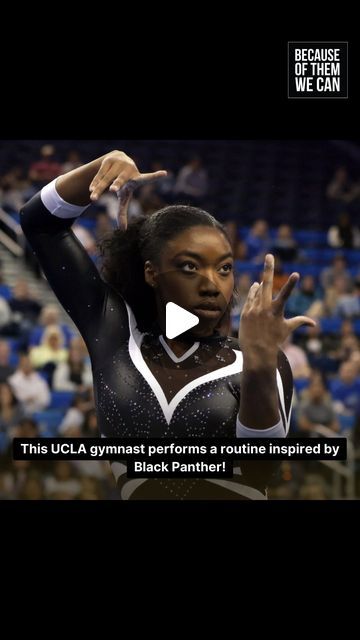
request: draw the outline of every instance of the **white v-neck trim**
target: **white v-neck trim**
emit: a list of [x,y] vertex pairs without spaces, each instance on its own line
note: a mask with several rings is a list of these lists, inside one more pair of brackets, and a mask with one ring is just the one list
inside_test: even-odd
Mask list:
[[129,320],[129,355],[134,365],[151,388],[161,407],[166,421],[169,425],[176,408],[189,392],[201,385],[208,382],[225,377],[240,373],[242,369],[243,362],[242,353],[234,349],[235,361],[231,364],[227,366],[213,371],[197,378],[186,385],[168,402],[166,397],[164,391],[145,361],[141,352],[141,345],[144,334],[139,331],[136,325],[136,320],[130,307],[126,304]]
[[166,342],[163,336],[164,335],[160,335],[159,340],[166,352],[173,362],[178,363],[182,362],[192,355],[198,348],[200,344],[198,341],[193,344],[182,356],[178,357],[175,354],[171,349],[169,345]]

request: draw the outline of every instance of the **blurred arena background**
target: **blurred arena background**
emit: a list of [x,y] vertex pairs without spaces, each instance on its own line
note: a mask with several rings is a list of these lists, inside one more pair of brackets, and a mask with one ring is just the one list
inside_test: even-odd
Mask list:
[[[317,328],[300,328],[284,348],[294,372],[295,394],[290,437],[348,437],[348,458],[346,462],[283,462],[268,494],[272,500],[359,499],[360,419],[360,140],[325,140],[1,140],[0,145],[0,498],[4,500],[87,500],[118,499],[107,463],[99,461],[16,462],[11,459],[12,437],[57,436],[98,436],[93,400],[91,371],[85,346],[68,316],[57,302],[21,232],[18,213],[23,203],[53,178],[113,149],[125,150],[143,172],[164,168],[169,172],[166,178],[137,192],[130,208],[130,218],[149,213],[172,202],[192,203],[205,208],[226,225],[235,253],[238,296],[232,317],[232,332],[236,336],[242,306],[252,281],[261,279],[263,256],[268,250],[276,255],[275,291],[280,288],[291,271],[299,271],[302,279],[287,306],[287,317],[304,313],[317,319]],[[74,225],[74,231],[98,267],[97,241],[115,225],[117,199],[107,193]]]

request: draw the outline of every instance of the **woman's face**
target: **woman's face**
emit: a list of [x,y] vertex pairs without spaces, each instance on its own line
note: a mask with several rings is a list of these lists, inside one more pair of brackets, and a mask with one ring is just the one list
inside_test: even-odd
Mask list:
[[199,323],[191,332],[195,335],[210,335],[224,314],[231,300],[234,288],[233,265],[233,257],[231,248],[227,239],[218,229],[204,226],[194,226],[182,232],[166,243],[159,260],[159,264],[154,271],[154,280],[160,323],[165,318],[165,306],[167,302],[173,302],[199,317]]

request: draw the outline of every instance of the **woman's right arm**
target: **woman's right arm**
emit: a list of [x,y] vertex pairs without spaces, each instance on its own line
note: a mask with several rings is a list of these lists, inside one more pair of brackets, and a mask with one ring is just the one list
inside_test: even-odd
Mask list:
[[[60,302],[75,323],[88,345],[95,343],[102,329],[104,304],[109,289],[100,278],[97,268],[71,230],[71,226],[91,202],[96,200],[107,189],[118,192],[129,181],[133,184],[143,180],[153,179],[165,173],[149,174],[140,174],[134,162],[124,152],[114,151],[58,178],[46,186],[27,203],[21,211],[21,226],[49,282]],[[120,202],[126,210],[129,198],[125,203]]]

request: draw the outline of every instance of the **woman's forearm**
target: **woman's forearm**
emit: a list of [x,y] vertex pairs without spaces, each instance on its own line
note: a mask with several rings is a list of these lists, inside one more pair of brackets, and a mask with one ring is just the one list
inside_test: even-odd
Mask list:
[[240,398],[239,421],[245,426],[254,429],[267,429],[277,424],[280,419],[278,393],[276,375],[276,365],[275,361],[270,363],[262,362],[255,362],[244,354],[244,363],[240,385],[241,393]]
[[97,173],[105,156],[105,155],[89,163],[75,169],[59,177],[56,182],[56,189],[60,196],[68,203],[81,206],[87,206],[90,202],[90,194],[89,187],[94,177]]

